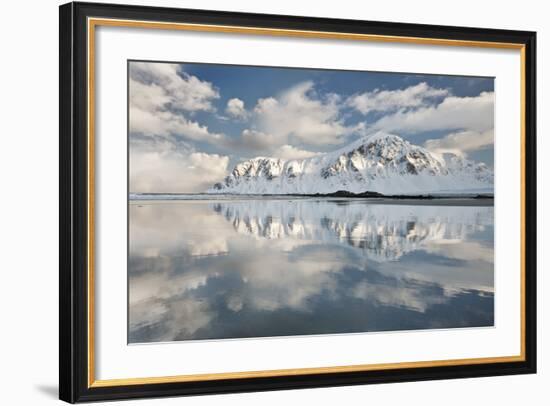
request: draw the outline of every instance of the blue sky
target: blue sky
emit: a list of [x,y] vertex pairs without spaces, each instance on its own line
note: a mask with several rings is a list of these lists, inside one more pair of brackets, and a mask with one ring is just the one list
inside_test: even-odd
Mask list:
[[450,152],[493,166],[494,122],[494,78],[485,78],[433,75],[242,66],[231,65],[145,62],[129,62],[130,176],[130,191],[175,191],[196,192],[221,179],[240,161],[257,156],[270,156],[286,159],[297,159],[336,149],[377,130],[396,134],[435,153]]

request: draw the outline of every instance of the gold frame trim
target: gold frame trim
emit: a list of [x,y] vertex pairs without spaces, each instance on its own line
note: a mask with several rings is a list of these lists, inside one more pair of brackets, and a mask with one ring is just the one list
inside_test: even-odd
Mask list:
[[[526,124],[525,119],[526,99],[525,44],[426,38],[316,31],[201,24],[174,23],[100,18],[89,18],[87,23],[88,65],[88,211],[88,268],[87,273],[88,295],[88,387],[92,388],[136,385],[251,378],[288,376],[386,370],[401,368],[417,368],[515,362],[526,361],[525,288],[525,160]],[[251,35],[346,40],[440,46],[453,46],[520,50],[521,114],[520,118],[521,166],[521,213],[520,326],[520,354],[513,356],[489,357],[443,360],[406,362],[288,369],[196,374],[154,377],[95,380],[95,337],[94,333],[95,321],[95,279],[94,275],[95,265],[95,222],[94,218],[95,212],[94,199],[95,191],[95,31],[96,26],[124,27],[201,32],[212,32]]]

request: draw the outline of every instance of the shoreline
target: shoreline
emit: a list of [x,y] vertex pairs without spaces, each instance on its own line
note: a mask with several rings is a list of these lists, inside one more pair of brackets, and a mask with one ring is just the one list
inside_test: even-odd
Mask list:
[[128,201],[131,204],[164,203],[171,202],[176,203],[178,202],[238,200],[290,200],[331,201],[336,202],[353,201],[371,203],[369,204],[406,205],[447,206],[494,206],[494,196],[478,194],[464,195],[395,195],[391,196],[367,194],[344,194],[340,193],[326,194],[299,194],[271,195],[217,194],[190,194],[168,193],[149,193],[147,194],[134,195],[130,194]]

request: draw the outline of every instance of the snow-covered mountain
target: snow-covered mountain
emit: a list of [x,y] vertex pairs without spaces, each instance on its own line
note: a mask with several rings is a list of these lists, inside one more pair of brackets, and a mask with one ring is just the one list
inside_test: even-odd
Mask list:
[[339,150],[305,159],[297,160],[287,160],[264,157],[257,157],[238,164],[224,181],[214,185],[208,192],[213,193],[257,194],[302,194],[331,193],[342,190],[355,193],[376,192],[388,195],[437,193],[437,192],[460,193],[493,193],[493,171],[482,163],[477,163],[454,154],[437,155],[420,146],[414,145],[396,135],[384,133],[377,133],[358,140]]

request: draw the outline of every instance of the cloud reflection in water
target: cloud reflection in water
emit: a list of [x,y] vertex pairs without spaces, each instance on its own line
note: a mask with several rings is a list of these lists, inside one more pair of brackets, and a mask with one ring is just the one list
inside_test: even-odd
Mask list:
[[369,204],[361,200],[251,200],[151,202],[130,205],[130,235],[129,342],[134,343],[182,340],[229,338],[484,326],[493,326],[493,207],[426,206]]

